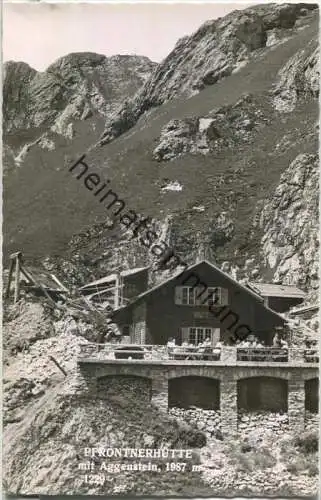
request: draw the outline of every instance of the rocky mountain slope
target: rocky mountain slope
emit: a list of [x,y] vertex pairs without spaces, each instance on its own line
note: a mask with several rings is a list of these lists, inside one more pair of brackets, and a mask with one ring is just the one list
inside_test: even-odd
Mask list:
[[317,5],[309,4],[274,4],[257,6],[235,11],[222,18],[204,23],[194,34],[185,37],[178,41],[174,49],[158,67],[152,76],[134,98],[125,103],[108,122],[103,137],[103,142],[109,141],[132,126],[146,110],[175,98],[186,98],[196,94],[220,80],[229,76],[270,50],[285,42],[306,25],[306,17],[310,17]]
[[107,56],[89,53],[73,53],[61,58],[51,65],[43,72],[38,72],[25,63],[11,61],[4,64],[3,110],[5,143],[15,157],[16,166],[20,166],[32,145],[37,144],[48,150],[55,149],[55,136],[59,135],[71,140],[75,134],[74,123],[90,119],[92,132],[122,103],[123,99],[135,93],[150,75],[156,65],[147,58],[138,56]]
[[[270,256],[271,250],[263,238],[272,221],[258,223],[263,205],[278,192],[280,182],[287,189],[283,174],[292,164],[306,176],[316,175],[297,160],[300,154],[311,159],[317,152],[318,43],[317,39],[318,11],[314,4],[258,6],[234,12],[222,19],[207,22],[194,34],[178,42],[174,50],[154,71],[135,96],[115,111],[115,103],[126,96],[123,88],[114,90],[114,102],[106,99],[107,70],[118,65],[113,58],[102,61],[102,56],[88,54],[67,56],[50,67],[54,74],[61,74],[65,84],[74,97],[67,106],[64,100],[61,112],[53,104],[60,91],[66,100],[67,90],[61,90],[51,74],[49,79],[56,90],[44,113],[39,102],[32,115],[16,113],[12,105],[4,112],[7,119],[5,142],[10,149],[14,141],[26,141],[17,127],[13,134],[13,123],[35,137],[40,137],[38,128],[42,127],[42,137],[19,153],[21,168],[16,168],[5,180],[5,251],[23,249],[28,258],[50,258],[61,269],[76,270],[79,279],[104,273],[114,266],[138,265],[153,262],[153,257],[137,240],[115,228],[108,229],[110,216],[85,187],[68,172],[67,167],[87,150],[86,160],[91,169],[110,181],[110,186],[130,209],[154,220],[169,243],[188,260],[193,261],[201,243],[216,260],[228,269],[236,269],[239,277],[258,276],[268,280],[281,277]],[[30,87],[45,90],[39,83],[43,77],[23,65],[21,70]],[[144,59],[133,63],[145,77],[153,65]],[[299,249],[295,248],[287,252],[287,266],[297,265]],[[287,277],[307,286],[311,280],[303,280],[304,262],[300,271]],[[308,183],[315,195],[319,189],[312,179]],[[312,234],[317,224],[315,216],[310,222]],[[95,146],[95,140],[104,127],[106,131]],[[83,69],[81,75],[76,63],[80,58]],[[91,108],[95,114],[86,118]]]

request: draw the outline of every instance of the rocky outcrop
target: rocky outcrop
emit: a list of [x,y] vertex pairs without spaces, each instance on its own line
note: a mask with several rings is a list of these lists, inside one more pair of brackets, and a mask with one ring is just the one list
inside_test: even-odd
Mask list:
[[29,349],[29,346],[38,340],[47,338],[53,336],[54,332],[54,328],[52,319],[49,314],[47,305],[36,302],[30,302],[23,299],[16,304],[8,307],[5,311],[5,323],[3,333],[3,342],[5,351],[9,354],[18,352]]
[[10,61],[4,65],[5,76],[4,81],[4,121],[6,133],[22,128],[27,129],[44,125],[49,125],[60,133],[64,131],[71,119],[78,119],[83,120],[95,113],[106,116],[121,103],[124,97],[134,93],[146,80],[156,65],[147,58],[138,56],[113,56],[108,58],[102,55],[91,53],[73,53],[61,58],[51,65],[43,72],[38,72],[24,63]]
[[274,272],[275,281],[296,284],[307,289],[311,297],[316,294],[318,283],[319,240],[318,217],[319,183],[318,160],[317,154],[301,154],[295,159],[281,176],[279,184],[271,198],[267,200],[262,212],[261,223],[264,233],[262,240],[263,253],[266,263]]
[[8,131],[17,128],[19,128],[25,124],[29,128],[29,117],[24,111],[29,99],[29,86],[37,74],[36,70],[30,67],[27,63],[10,61],[4,64],[3,95],[3,117],[4,131]]
[[24,63],[9,61],[4,66],[5,74],[3,92],[4,142],[10,149],[5,150],[4,163],[6,168],[23,165],[27,156],[35,145],[44,150],[55,150],[61,143],[60,138],[70,141],[75,138],[78,123],[90,120],[88,132],[100,135],[99,121],[103,122],[111,113],[115,111],[125,98],[134,94],[144,83],[156,65],[146,57],[119,55],[109,57],[89,52],[87,53],[73,53],[61,58],[51,65],[43,72],[38,72]]
[[312,41],[309,45],[290,58],[286,65],[279,71],[279,78],[274,93],[274,105],[278,111],[288,112],[293,111],[297,103],[298,99],[312,96],[316,98],[319,96],[319,80],[320,76],[319,63],[319,47],[316,48],[316,43]]
[[159,143],[153,152],[153,158],[159,161],[168,161],[188,153],[193,154],[202,154],[204,155],[220,151],[224,147],[232,147],[241,143],[249,143],[253,138],[253,134],[269,123],[269,118],[258,101],[251,94],[246,94],[232,106],[226,106],[211,112],[207,115],[202,117],[194,117],[182,119],[173,119],[163,127],[159,140]]
[[146,111],[167,101],[179,97],[189,97],[237,71],[255,57],[293,35],[302,26],[302,22],[318,6],[311,4],[273,4],[273,9],[270,4],[252,7],[241,11],[235,11],[222,18],[205,22],[194,34],[180,39],[171,53],[166,57],[143,87],[134,98],[126,102],[107,122],[100,144],[106,144],[133,126],[141,115]]

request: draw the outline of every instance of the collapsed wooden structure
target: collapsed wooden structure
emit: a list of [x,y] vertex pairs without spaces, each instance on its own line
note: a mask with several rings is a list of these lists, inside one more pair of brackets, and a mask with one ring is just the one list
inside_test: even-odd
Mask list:
[[61,295],[68,294],[68,289],[60,282],[56,276],[44,270],[40,271],[36,268],[26,267],[23,262],[22,252],[17,252],[10,255],[10,264],[7,284],[5,294],[6,299],[10,299],[11,286],[14,279],[14,296],[13,300],[15,304],[19,300],[22,285],[26,289],[33,291],[40,290],[51,304],[57,306],[57,305],[53,297],[56,294]]
[[10,300],[13,292],[13,300],[14,304],[18,302],[21,297],[22,288],[24,291],[43,296],[51,308],[55,308],[67,311],[72,315],[91,322],[98,331],[107,333],[110,322],[107,314],[99,309],[99,307],[85,296],[78,292],[73,291],[73,293],[66,287],[61,282],[55,275],[46,270],[24,265],[22,252],[16,252],[10,255],[10,264],[7,282],[5,292],[5,299]]

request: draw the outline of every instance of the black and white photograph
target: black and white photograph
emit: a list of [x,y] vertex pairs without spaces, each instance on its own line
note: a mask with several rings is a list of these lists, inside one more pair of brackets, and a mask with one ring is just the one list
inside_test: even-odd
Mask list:
[[84,3],[58,2],[3,2],[2,46],[3,288],[2,292],[3,412],[3,489],[7,495],[29,496],[60,495],[152,497],[312,498],[319,494],[319,84],[319,7],[317,3],[230,3],[225,2],[183,3]]

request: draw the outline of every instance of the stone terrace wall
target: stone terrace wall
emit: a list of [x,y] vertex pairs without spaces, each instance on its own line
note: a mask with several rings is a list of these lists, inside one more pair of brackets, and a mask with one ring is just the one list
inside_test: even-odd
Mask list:
[[151,401],[152,385],[151,380],[147,378],[122,375],[112,375],[99,378],[97,381],[97,394],[99,398],[106,399],[116,398],[120,396],[123,397],[127,397],[135,399],[136,401],[147,402]]
[[[191,365],[167,364],[139,362],[117,362],[99,363],[82,363],[78,365],[78,385],[75,383],[76,391],[93,398],[98,393],[108,398],[112,394],[125,394],[129,392],[134,396],[146,401],[148,397],[161,411],[167,411],[169,399],[168,394],[171,381],[181,377],[186,383],[183,391],[188,391],[190,378],[201,377],[219,382],[219,388],[213,396],[214,402],[220,393],[220,406],[222,429],[223,434],[233,434],[237,432],[238,401],[240,397],[238,393],[238,385],[246,379],[257,377],[263,377],[279,379],[277,383],[288,391],[288,397],[285,396],[285,389],[278,391],[280,401],[288,405],[289,428],[295,432],[303,432],[305,425],[305,407],[306,403],[305,390],[310,385],[305,382],[316,378],[318,374],[318,368],[279,367],[223,366],[205,365]],[[266,409],[275,410],[273,395],[273,389],[271,385],[265,405]],[[192,404],[191,398],[188,404]]]

